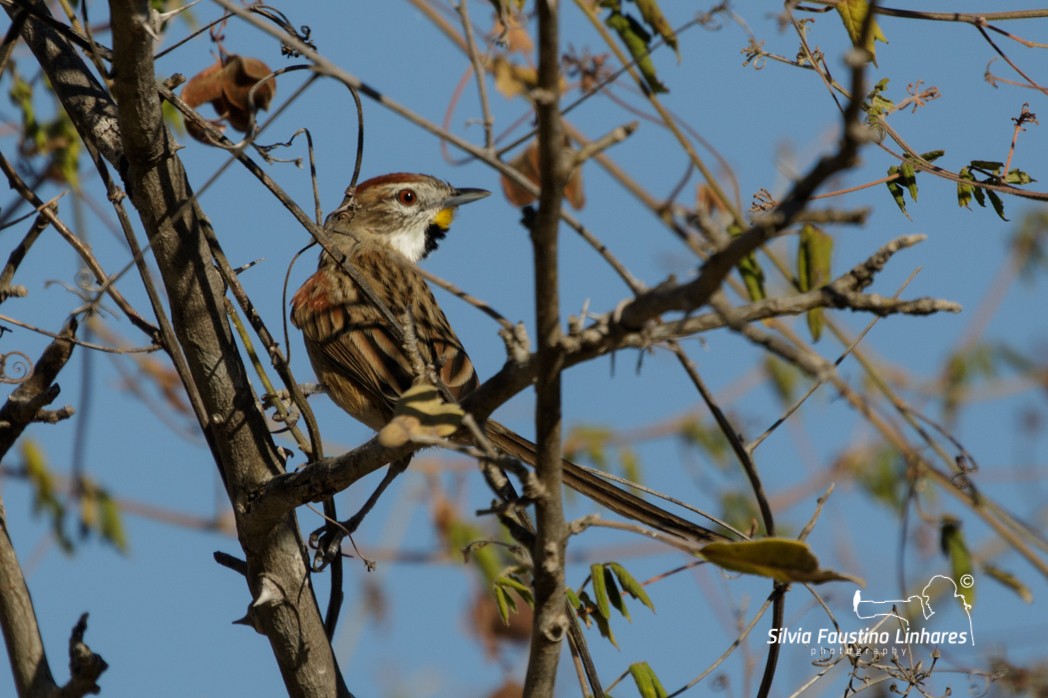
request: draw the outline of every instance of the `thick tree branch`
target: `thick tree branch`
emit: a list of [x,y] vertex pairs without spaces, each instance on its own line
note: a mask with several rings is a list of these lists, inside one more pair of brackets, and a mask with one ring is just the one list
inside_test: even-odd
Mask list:
[[531,223],[531,238],[534,255],[537,349],[536,356],[536,470],[543,494],[535,500],[536,533],[532,550],[533,580],[535,599],[529,659],[524,686],[524,695],[546,698],[553,695],[557,668],[563,640],[570,622],[565,603],[564,570],[567,534],[563,510],[561,429],[561,372],[565,364],[560,346],[559,287],[557,259],[560,213],[568,166],[559,111],[560,83],[559,19],[556,2],[538,2],[538,85],[532,94],[538,125],[540,195],[538,212]]
[[255,407],[252,390],[224,312],[225,287],[214,267],[206,237],[210,225],[197,205],[171,138],[163,123],[153,67],[153,40],[148,28],[148,2],[131,0],[114,0],[110,3],[114,42],[114,81],[125,160],[125,186],[146,230],[171,303],[171,321],[210,419],[211,438],[237,518],[238,531],[248,562],[248,583],[257,602],[267,587],[285,590],[281,597],[254,604],[254,617],[269,639],[288,690],[292,696],[328,696],[348,693],[336,666],[310,586],[307,561],[296,523],[290,514],[276,521],[258,522],[244,515],[242,497],[283,468],[262,414]]
[[[69,43],[47,24],[30,17],[22,32],[81,136],[116,167],[139,214],[157,260],[171,304],[171,321],[210,421],[203,426],[234,505],[240,538],[249,562],[248,582],[256,599],[262,592],[261,578],[275,580],[276,586],[289,591],[285,597],[257,607],[256,617],[269,638],[291,696],[348,695],[333,658],[310,586],[304,547],[292,515],[273,521],[256,521],[243,515],[242,495],[283,469],[263,417],[254,406],[251,388],[226,321],[223,302],[225,289],[212,265],[210,252],[202,232],[208,224],[200,211],[161,116],[152,59],[153,40],[147,30],[148,2],[115,0],[111,4],[114,43],[114,92],[118,99],[116,106]],[[35,15],[49,13],[43,2],[32,2]]]

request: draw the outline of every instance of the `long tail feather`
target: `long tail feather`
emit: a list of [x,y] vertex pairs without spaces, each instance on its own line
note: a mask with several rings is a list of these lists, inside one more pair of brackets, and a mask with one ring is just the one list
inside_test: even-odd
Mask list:
[[[565,459],[563,463],[563,478],[564,484],[615,513],[658,530],[684,539],[702,543],[727,539],[723,535],[687,520],[661,508],[636,495],[609,482]],[[532,466],[535,462],[536,448],[534,444],[498,422],[489,420],[486,424],[486,434],[496,447],[507,454]]]

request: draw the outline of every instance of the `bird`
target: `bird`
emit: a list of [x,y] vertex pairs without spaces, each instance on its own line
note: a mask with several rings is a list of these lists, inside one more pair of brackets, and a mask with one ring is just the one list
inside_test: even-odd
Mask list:
[[[397,401],[417,380],[418,358],[439,380],[447,397],[458,402],[477,388],[480,382],[473,364],[416,264],[435,251],[450,229],[458,207],[483,199],[491,193],[479,188],[457,188],[429,174],[393,173],[371,178],[347,190],[343,203],[327,217],[324,228],[330,242],[353,271],[351,275],[333,255],[322,251],[317,269],[292,296],[290,319],[301,332],[314,372],[332,400],[352,417],[378,432],[392,419]],[[725,539],[722,535],[665,510],[565,459],[562,464],[564,484],[616,513],[653,528],[698,544]],[[500,452],[534,466],[536,445],[502,424],[488,418],[483,426],[488,439]],[[391,465],[381,485],[345,527],[351,533],[388,483],[408,466],[410,456]],[[405,350],[403,320],[410,320],[417,350]]]

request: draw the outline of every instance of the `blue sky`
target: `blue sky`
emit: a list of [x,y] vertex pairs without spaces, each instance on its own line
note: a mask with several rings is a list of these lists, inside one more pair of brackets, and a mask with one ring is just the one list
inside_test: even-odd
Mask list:
[[[229,622],[243,615],[249,599],[243,580],[211,561],[212,550],[239,551],[235,538],[221,533],[190,531],[127,513],[130,552],[125,556],[92,539],[67,558],[51,540],[46,522],[32,516],[30,491],[22,481],[0,481],[8,521],[36,603],[53,670],[63,679],[68,631],[83,610],[91,613],[87,642],[112,665],[101,681],[107,696],[284,695],[266,639]],[[845,270],[897,235],[924,233],[928,241],[899,254],[872,289],[887,296],[920,267],[904,296],[941,296],[963,304],[962,315],[886,319],[862,344],[871,355],[910,371],[904,395],[935,415],[934,374],[970,326],[1006,257],[1008,236],[1032,203],[1007,199],[1008,224],[986,209],[958,209],[953,184],[920,175],[920,198],[903,217],[882,185],[833,201],[838,206],[875,208],[864,228],[835,228],[834,268]],[[509,650],[502,665],[485,662],[466,615],[478,582],[456,559],[430,564],[384,560],[374,574],[347,560],[345,611],[335,644],[347,682],[358,696],[483,696],[507,674],[522,677],[523,652]],[[726,19],[718,32],[695,27],[681,37],[681,61],[663,49],[654,60],[670,91],[663,102],[717,147],[738,175],[744,208],[759,187],[777,194],[833,145],[840,118],[816,75],[769,63],[761,71],[743,65],[744,32]],[[993,50],[968,26],[883,19],[890,45],[881,45],[871,81],[890,75],[890,96],[901,100],[907,81],[937,86],[943,96],[916,113],[896,113],[890,123],[920,152],[944,148],[943,166],[955,171],[971,159],[1004,160],[1022,102],[1044,112],[1036,93],[982,81]],[[178,435],[128,392],[110,357],[78,351],[61,379],[61,403],[82,407],[84,380],[91,387],[83,459],[89,474],[122,498],[206,518],[225,509],[221,486],[202,439]],[[495,195],[460,212],[453,231],[425,267],[486,300],[511,320],[533,323],[530,244],[494,173],[478,163],[449,164],[435,139],[367,100],[363,177],[394,171],[427,171],[460,186],[489,188]],[[309,24],[320,53],[430,120],[441,124],[469,62],[409,3],[283,4],[295,25]],[[609,681],[634,661],[648,659],[671,691],[694,678],[724,650],[770,590],[765,580],[731,577],[707,566],[651,585],[656,615],[636,607],[632,624],[616,620],[617,651],[590,633],[599,666]],[[984,491],[1031,522],[1045,500],[1044,429],[1021,435],[1019,420],[1044,411],[1044,394],[1014,378],[999,391],[984,390],[952,430],[981,465],[976,481]],[[252,177],[234,166],[200,197],[233,265],[265,259],[241,277],[272,330],[279,331],[282,308],[280,281],[292,255],[308,236]],[[670,354],[655,351],[636,373],[636,353],[573,368],[565,377],[565,423],[631,430],[704,409]],[[835,394],[824,388],[756,453],[758,464],[773,499],[821,477],[844,450],[876,437]],[[898,589],[898,521],[842,480],[810,540],[826,565],[865,578],[867,597],[893,598]],[[692,273],[697,263],[682,245],[592,162],[585,170],[587,206],[577,215],[647,283]],[[265,136],[282,142],[298,127],[309,127],[316,143],[322,208],[337,206],[351,173],[356,124],[352,101],[340,86],[322,82],[288,110]],[[704,377],[748,437],[762,432],[781,412],[760,371],[761,352],[725,331],[685,342]],[[994,560],[1020,576],[1036,594],[1032,607],[982,575],[972,621],[980,653],[988,647],[1013,658],[1043,655],[1045,635],[1044,580],[1013,554]],[[357,535],[358,545],[379,559],[385,551],[432,554],[440,547],[430,525],[434,479],[423,475],[438,453],[427,452],[388,494]],[[2,313],[55,329],[77,301],[53,279],[70,283],[79,265],[71,253],[48,232],[18,274],[30,297],[5,303]],[[713,511],[719,507],[711,488],[728,480],[700,455],[664,438],[637,445],[646,483]],[[565,228],[562,237],[563,315],[611,310],[629,291],[585,244]],[[688,165],[668,134],[645,120],[635,135],[609,153],[659,197],[670,193]],[[1038,356],[1048,337],[1039,309],[1046,285],[1040,280],[1010,287],[984,335]],[[688,562],[683,556],[613,532],[593,532],[572,543],[579,556],[623,560],[641,580]],[[460,301],[439,297],[484,378],[500,368],[505,356],[494,323]],[[65,198],[61,212],[89,241],[108,270],[119,268],[128,257],[93,209]],[[766,617],[746,646],[720,669],[735,694],[752,694],[765,649]],[[370,433],[320,398],[314,404],[330,451],[359,445]],[[636,117],[599,95],[572,112],[571,119],[591,138]],[[29,430],[56,471],[68,472],[74,452],[76,421]],[[455,472],[437,479],[469,514],[489,501],[471,466],[449,456]],[[778,30],[767,9],[737,8],[770,52],[794,56],[795,35]],[[226,49],[282,65],[277,47],[255,30],[233,24],[226,29]],[[824,14],[809,29],[839,79],[847,40],[834,14]],[[203,37],[160,60],[157,72],[195,74],[215,59]],[[226,157],[183,136],[181,156],[198,191]],[[1022,135],[1013,164],[1040,180],[1048,136],[1035,124]],[[948,569],[933,540],[909,545],[907,584],[923,585],[927,572]],[[775,695],[789,695],[812,671],[806,647],[786,647]],[[947,496],[938,493],[928,507],[961,516],[972,549],[992,552],[995,537]],[[480,142],[479,110],[471,80],[448,122],[456,133]],[[893,160],[873,147],[864,150],[860,167],[833,182],[834,189],[882,178]],[[579,49],[605,50],[572,4],[564,3],[563,41]],[[279,163],[266,168],[306,210],[312,209],[308,172]],[[811,629],[826,623],[804,590],[791,590],[786,624]],[[810,517],[819,488],[776,513],[786,530],[797,531]],[[525,392],[497,413],[500,420],[527,433],[532,396]],[[492,93],[497,132],[526,114],[526,105]],[[47,340],[20,329],[0,341],[35,358]],[[838,618],[849,613],[853,584],[820,587]],[[382,587],[388,615],[375,619],[361,591],[368,583]],[[1002,44],[1034,77],[1044,58],[1035,51]],[[313,379],[301,343],[292,333],[292,363],[300,381]],[[351,511],[371,488],[368,481],[341,498],[341,512]],[[1008,26],[1029,39],[1044,38],[1044,20]],[[121,287],[137,307],[147,307],[139,284],[130,276]],[[291,272],[292,290],[314,267],[311,252]],[[849,359],[840,372],[853,385],[862,386],[861,368]],[[480,28],[489,24],[490,5],[473,1],[471,11]],[[85,195],[104,202],[97,177],[84,172]],[[854,335],[869,318],[845,314],[838,318]],[[128,322],[109,318],[110,327],[141,344]],[[826,337],[817,348],[831,360],[842,350]],[[578,586],[589,564],[572,564],[568,581]],[[194,11],[201,21],[217,16],[217,8],[202,2]],[[277,102],[291,94],[298,76],[280,81]],[[687,11],[665,4],[673,25],[688,19]],[[560,694],[575,695],[566,660]],[[693,174],[679,201],[690,206],[697,178]],[[1033,8],[1037,3],[994,3],[994,10]],[[774,243],[791,260],[794,238]],[[0,671],[0,694],[12,683],[5,664]],[[313,530],[318,517],[304,510],[302,528]],[[986,3],[952,2],[950,10],[974,9]],[[23,75],[31,71],[31,58],[17,54]],[[576,497],[571,514],[590,511]],[[1013,78],[999,59],[991,69]],[[287,157],[304,156],[301,139]],[[168,43],[186,30],[176,22]]]

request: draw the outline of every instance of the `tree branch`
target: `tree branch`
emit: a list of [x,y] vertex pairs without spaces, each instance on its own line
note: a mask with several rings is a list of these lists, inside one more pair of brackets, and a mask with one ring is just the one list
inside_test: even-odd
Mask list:
[[538,125],[540,194],[538,211],[531,223],[531,237],[534,254],[537,347],[536,358],[536,470],[542,493],[535,501],[536,532],[532,553],[535,600],[529,659],[524,688],[524,695],[544,697],[553,695],[561,644],[570,622],[565,606],[564,565],[567,537],[563,508],[561,437],[561,372],[564,366],[563,353],[560,347],[559,288],[557,258],[560,211],[568,167],[559,110],[560,64],[558,11],[555,3],[538,2],[539,45],[538,85],[532,94]]

